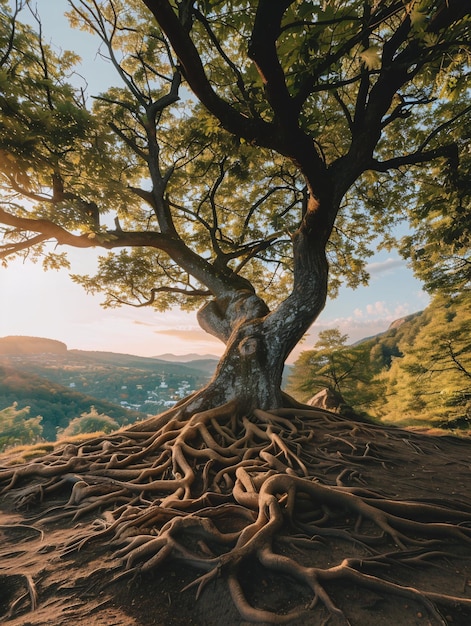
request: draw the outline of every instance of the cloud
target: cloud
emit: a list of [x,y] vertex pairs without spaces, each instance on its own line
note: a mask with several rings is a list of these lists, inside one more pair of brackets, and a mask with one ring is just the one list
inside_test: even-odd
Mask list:
[[371,317],[380,316],[389,316],[390,312],[384,302],[380,301],[376,301],[375,303],[366,305],[366,310],[367,314]]
[[410,308],[408,303],[398,303],[389,308],[384,301],[378,301],[364,305],[364,308],[357,307],[351,316],[322,319],[316,321],[302,341],[294,350],[287,361],[290,363],[294,362],[301,352],[312,349],[319,337],[319,333],[325,330],[336,328],[348,336],[347,344],[353,344],[363,339],[374,336],[387,330],[393,321],[410,314]]
[[410,311],[409,305],[405,303],[404,304],[400,304],[395,307],[394,310],[394,318],[397,319],[404,316],[409,315]]
[[173,337],[179,340],[189,342],[215,343],[219,345],[222,345],[220,341],[215,337],[201,330],[196,329],[171,329],[159,330],[153,331],[157,334]]
[[389,273],[393,270],[398,268],[402,268],[406,267],[406,263],[403,259],[390,257],[383,261],[378,262],[374,262],[367,265],[366,269],[373,278],[381,274]]
[[150,327],[154,327],[155,325],[155,324],[138,320],[133,320],[132,323],[139,326]]
[[[366,305],[365,309],[368,317],[372,320],[383,320],[392,322],[397,319],[405,316],[410,313],[410,308],[408,303],[398,303],[393,308],[389,308],[384,301],[376,301],[375,303]],[[364,319],[363,311],[357,309],[358,313],[356,313],[355,317]]]
[[322,322],[317,321],[311,328],[309,332],[301,343],[297,345],[288,358],[288,363],[293,363],[299,356],[301,352],[313,349],[314,344],[318,341],[319,333],[325,330],[334,328],[338,328],[342,334],[346,334],[348,337],[347,344],[353,344],[361,340],[378,334],[387,330],[393,319],[389,319],[379,318],[374,320],[368,319],[360,319],[352,317],[338,318]]
[[387,330],[390,324],[397,318],[392,315],[387,317],[378,317],[375,319],[358,318],[350,317],[333,319],[322,323],[316,321],[311,330],[311,335],[317,336],[321,331],[333,328],[338,328],[343,334],[347,334],[349,338],[348,343],[353,343],[366,337],[374,335]]

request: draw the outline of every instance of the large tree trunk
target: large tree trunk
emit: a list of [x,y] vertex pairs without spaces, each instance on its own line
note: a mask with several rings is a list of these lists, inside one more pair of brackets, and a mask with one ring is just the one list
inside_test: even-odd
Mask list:
[[235,329],[228,342],[226,350],[219,363],[214,376],[204,393],[211,403],[215,400],[217,404],[223,404],[228,401],[236,400],[241,409],[247,411],[257,407],[267,409],[281,406],[281,382],[284,364],[282,343],[277,341],[271,345],[264,323],[265,317],[243,322]]
[[292,293],[271,313],[263,301],[252,293],[239,292],[231,298],[229,304],[215,300],[201,310],[198,316],[200,324],[206,331],[222,339],[226,344],[226,350],[220,361],[214,376],[203,394],[212,406],[235,400],[244,411],[255,408],[272,409],[282,406],[281,383],[285,360],[321,312],[325,304],[327,293],[328,266],[323,245],[315,246],[300,231],[294,240],[295,258],[295,273]]
[[[325,248],[332,226],[332,220],[326,220],[325,216],[334,215],[335,211],[318,212],[319,201],[311,194],[301,227],[293,237],[293,251],[294,267],[292,292],[271,312],[265,302],[255,294],[249,283],[244,283],[235,275],[231,289],[231,278],[227,278],[227,285],[197,313],[199,324],[208,333],[218,338],[227,346],[211,381],[207,386],[179,404],[176,409],[180,416],[189,418],[196,413],[214,409],[232,402],[238,415],[251,413],[255,409],[269,410],[283,407],[283,397],[281,386],[285,360],[324,308],[327,296],[328,278],[328,265]],[[132,430],[158,429],[175,415],[175,408],[163,414],[132,426]],[[326,206],[331,207],[333,202],[327,202]]]

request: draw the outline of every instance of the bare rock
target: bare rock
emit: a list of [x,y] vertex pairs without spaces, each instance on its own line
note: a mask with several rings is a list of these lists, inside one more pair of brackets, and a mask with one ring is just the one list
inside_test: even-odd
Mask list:
[[345,402],[341,394],[335,391],[325,388],[312,397],[307,403],[307,404],[311,406],[336,412],[338,412],[341,406],[345,405]]

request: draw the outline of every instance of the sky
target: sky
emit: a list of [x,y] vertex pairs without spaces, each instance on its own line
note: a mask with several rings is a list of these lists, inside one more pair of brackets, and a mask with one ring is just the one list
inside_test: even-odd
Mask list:
[[[87,295],[83,289],[71,281],[66,270],[44,272],[38,263],[14,261],[6,269],[0,266],[0,337],[15,335],[45,337],[62,341],[71,349],[108,351],[145,356],[157,356],[169,353],[179,355],[191,353],[220,356],[224,348],[221,342],[199,329],[195,314],[175,310],[165,313],[158,313],[150,309],[127,307],[105,310],[99,305],[104,297]],[[330,300],[304,340],[291,355],[287,362],[293,362],[301,351],[312,348],[321,330],[336,328],[348,335],[350,343],[386,330],[393,320],[426,308],[429,300],[404,260],[397,253],[384,251],[373,257],[367,268],[371,276],[370,285],[353,290],[343,287],[335,300]],[[67,4],[65,0],[38,0],[37,4],[43,20],[45,36],[64,48],[72,49],[81,55],[90,93],[95,93],[102,89],[108,69],[96,55],[96,43],[89,35],[75,31],[70,31],[62,15]],[[93,271],[98,253],[92,250],[71,250],[69,254],[73,273],[88,273]]]

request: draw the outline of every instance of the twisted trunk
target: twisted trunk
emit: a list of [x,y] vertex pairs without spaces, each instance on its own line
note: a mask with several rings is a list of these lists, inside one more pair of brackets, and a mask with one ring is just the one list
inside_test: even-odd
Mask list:
[[224,341],[226,348],[212,380],[203,392],[205,401],[215,406],[235,399],[243,411],[255,408],[272,409],[282,406],[281,382],[285,360],[321,312],[325,304],[327,293],[328,268],[324,243],[318,244],[300,231],[294,239],[295,263],[295,274],[293,291],[272,313],[260,298],[248,291],[237,291],[225,300],[223,298],[214,300],[205,306],[198,314],[199,323],[204,330]]

